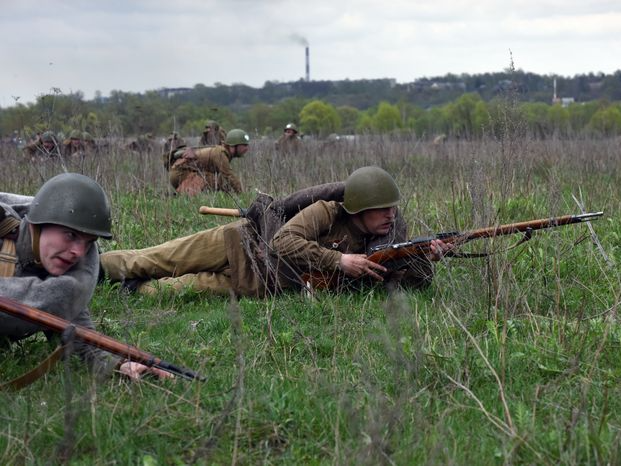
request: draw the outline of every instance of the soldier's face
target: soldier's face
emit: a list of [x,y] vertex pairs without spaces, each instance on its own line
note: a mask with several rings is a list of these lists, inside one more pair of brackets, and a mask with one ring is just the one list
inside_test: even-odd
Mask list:
[[286,129],[285,132],[286,135],[290,137],[296,134],[296,132],[292,129]]
[[46,224],[41,227],[39,243],[39,253],[42,265],[51,275],[58,276],[65,274],[87,253],[97,239],[97,236],[82,233],[67,227],[51,224]]
[[248,152],[249,148],[249,146],[245,144],[241,144],[236,146],[236,153],[238,157],[240,157],[244,155]]
[[54,142],[52,141],[45,141],[43,142],[43,146],[48,152],[51,151],[54,147]]
[[379,236],[385,235],[389,233],[395,221],[396,211],[396,207],[388,207],[390,208],[369,209],[362,212],[359,215],[360,224],[367,233]]

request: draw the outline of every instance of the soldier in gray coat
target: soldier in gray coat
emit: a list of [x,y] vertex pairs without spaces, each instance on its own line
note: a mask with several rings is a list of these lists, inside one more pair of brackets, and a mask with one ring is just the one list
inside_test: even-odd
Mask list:
[[[103,189],[93,180],[83,175],[72,173],[65,173],[51,178],[42,186],[34,197],[0,193],[0,296],[7,297],[91,329],[93,325],[88,308],[97,282],[99,270],[99,257],[95,243],[99,237],[109,239],[111,223],[109,203]],[[120,372],[132,378],[137,378],[143,373],[148,371],[163,378],[170,374],[137,363],[124,361],[76,340],[75,351],[96,371],[118,368]],[[0,312],[0,345],[23,339],[43,329],[35,325]]]

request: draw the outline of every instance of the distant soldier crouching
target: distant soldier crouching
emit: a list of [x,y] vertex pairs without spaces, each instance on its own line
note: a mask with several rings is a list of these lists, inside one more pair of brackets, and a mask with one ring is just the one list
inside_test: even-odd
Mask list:
[[233,192],[238,193],[242,191],[242,184],[231,168],[230,162],[234,158],[243,156],[248,152],[250,139],[248,134],[244,130],[234,129],[228,132],[223,145],[213,147],[180,149],[164,162],[170,165],[170,182],[178,193],[193,195],[205,190]]

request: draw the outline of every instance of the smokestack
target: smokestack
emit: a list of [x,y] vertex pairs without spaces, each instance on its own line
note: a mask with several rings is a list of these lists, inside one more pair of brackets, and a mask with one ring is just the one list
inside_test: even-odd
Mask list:
[[305,67],[306,72],[305,77],[306,77],[306,81],[309,82],[310,80],[310,71],[309,52],[309,48],[308,44],[305,48],[305,59],[306,69]]

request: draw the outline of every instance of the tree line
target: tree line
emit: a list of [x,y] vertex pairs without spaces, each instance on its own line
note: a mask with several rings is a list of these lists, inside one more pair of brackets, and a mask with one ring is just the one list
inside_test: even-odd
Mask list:
[[574,102],[569,104],[552,103],[553,77],[515,71],[504,73],[469,75],[447,75],[441,78],[423,79],[407,84],[396,84],[393,80],[321,81],[283,83],[267,82],[260,90],[239,84],[208,87],[201,84],[173,93],[158,91],[134,93],[113,90],[107,98],[97,94],[93,100],[86,100],[81,92],[65,94],[56,89],[33,102],[0,109],[0,133],[4,138],[17,132],[26,139],[47,129],[65,134],[75,128],[99,137],[134,137],[148,132],[164,136],[174,131],[186,136],[198,136],[208,119],[216,120],[225,128],[241,127],[258,136],[276,136],[288,122],[297,123],[304,134],[323,137],[332,133],[347,134],[408,132],[422,138],[443,134],[450,137],[471,139],[499,133],[508,115],[526,132],[536,137],[611,136],[621,134],[621,71],[608,75],[583,75],[572,78],[557,78],[557,97],[572,97]]

